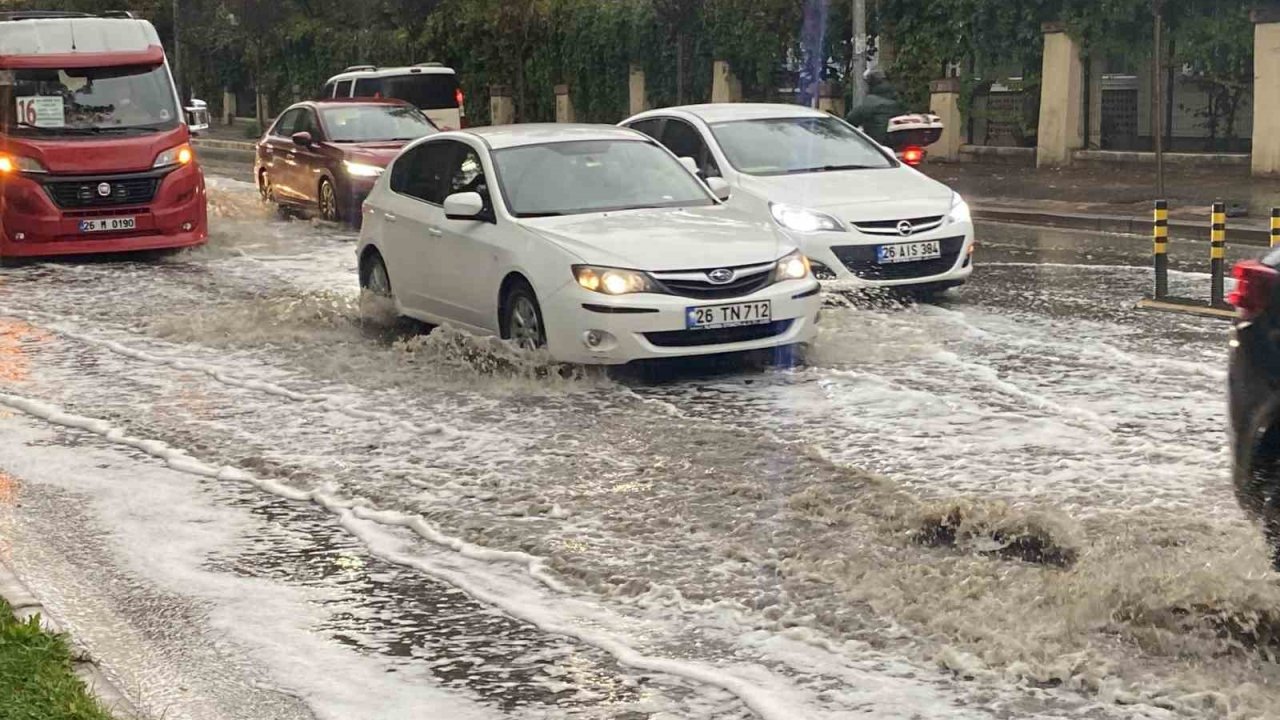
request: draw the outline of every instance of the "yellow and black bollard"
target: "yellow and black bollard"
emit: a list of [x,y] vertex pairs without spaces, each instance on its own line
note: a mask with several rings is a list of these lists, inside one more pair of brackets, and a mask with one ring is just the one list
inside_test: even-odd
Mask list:
[[1155,283],[1154,298],[1158,300],[1165,298],[1168,294],[1168,259],[1167,252],[1168,230],[1168,203],[1164,200],[1157,200],[1155,203],[1153,233],[1154,246],[1153,248]]
[[1225,202],[1217,201],[1212,204],[1211,229],[1211,298],[1210,305],[1216,307],[1223,306],[1225,297],[1224,284],[1226,229],[1226,221]]
[[1270,246],[1273,248],[1280,246],[1280,208],[1272,208],[1270,222]]

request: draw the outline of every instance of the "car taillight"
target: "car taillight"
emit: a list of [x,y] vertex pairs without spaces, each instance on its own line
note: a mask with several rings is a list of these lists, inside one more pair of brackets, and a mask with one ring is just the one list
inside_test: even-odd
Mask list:
[[1244,319],[1251,319],[1262,313],[1270,303],[1277,280],[1280,276],[1275,268],[1255,260],[1239,262],[1234,268],[1232,274],[1236,281],[1235,289],[1227,296],[1228,302],[1237,308]]
[[906,148],[903,152],[903,161],[910,166],[919,166],[923,161],[926,154],[924,149],[916,146],[912,146]]
[[463,91],[460,87],[455,90],[455,97],[457,105],[460,109],[464,106],[464,102],[465,98]]

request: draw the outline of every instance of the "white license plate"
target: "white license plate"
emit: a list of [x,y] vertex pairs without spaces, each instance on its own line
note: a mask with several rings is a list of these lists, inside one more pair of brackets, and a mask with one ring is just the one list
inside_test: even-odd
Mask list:
[[110,218],[93,218],[80,220],[78,229],[81,233],[130,231],[136,229],[136,219],[132,217],[112,217]]
[[686,329],[710,329],[760,324],[772,322],[771,309],[771,300],[698,307],[688,307],[686,313]]
[[921,261],[941,258],[940,241],[922,241],[918,242],[883,245],[877,247],[877,263],[886,264]]

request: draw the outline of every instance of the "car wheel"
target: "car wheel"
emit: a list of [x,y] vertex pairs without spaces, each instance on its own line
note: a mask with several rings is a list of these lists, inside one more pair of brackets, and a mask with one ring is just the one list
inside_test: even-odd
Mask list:
[[330,222],[339,222],[340,216],[336,191],[331,181],[326,179],[321,181],[319,188],[319,198],[318,200],[321,219]]
[[369,257],[363,264],[360,275],[361,288],[375,295],[388,298],[392,296],[391,286],[388,273],[384,262],[380,254],[376,252],[372,252]]
[[517,346],[525,350],[536,350],[546,346],[546,336],[542,313],[533,289],[523,281],[516,284],[508,291],[503,307],[502,337],[513,342]]
[[275,203],[275,196],[274,189],[269,174],[265,170],[260,173],[258,185],[261,199],[265,202]]

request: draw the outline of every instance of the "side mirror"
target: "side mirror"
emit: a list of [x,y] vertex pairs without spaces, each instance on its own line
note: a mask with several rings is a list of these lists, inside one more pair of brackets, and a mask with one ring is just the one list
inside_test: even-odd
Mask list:
[[721,201],[727,201],[731,195],[731,187],[728,181],[720,177],[712,177],[705,180],[707,186],[714,195]]
[[484,203],[480,194],[475,192],[455,193],[445,198],[443,208],[447,219],[454,220],[479,220],[484,210]]
[[678,159],[685,168],[695,175],[701,176],[699,164],[694,158],[685,156]]
[[306,131],[302,131],[293,134],[291,137],[293,142],[297,145],[303,147],[310,147],[313,143],[312,135]]

